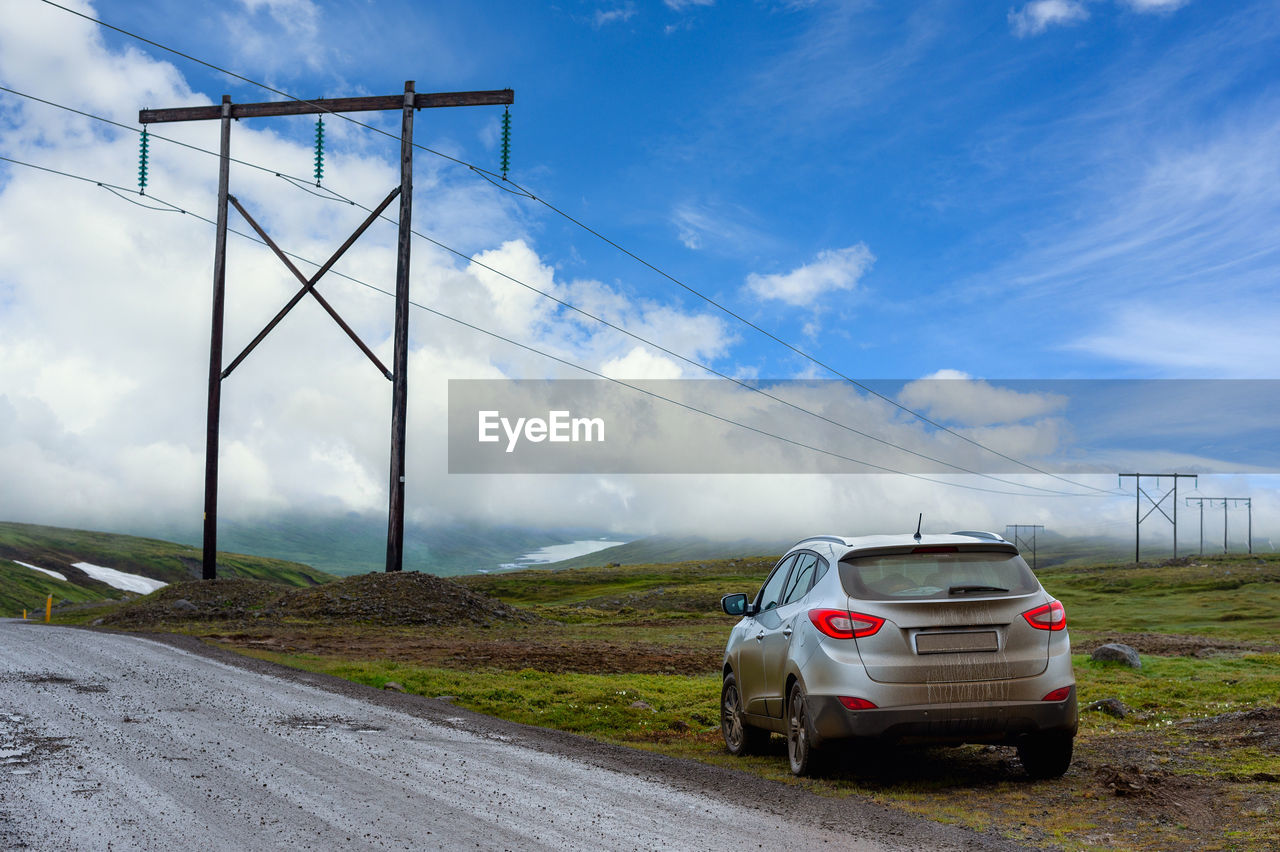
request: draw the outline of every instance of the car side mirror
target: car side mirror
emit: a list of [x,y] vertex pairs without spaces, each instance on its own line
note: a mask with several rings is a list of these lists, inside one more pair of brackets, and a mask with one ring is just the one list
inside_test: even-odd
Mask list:
[[737,593],[724,596],[721,602],[723,611],[727,614],[737,616],[742,616],[748,614],[748,608],[747,595],[742,593]]

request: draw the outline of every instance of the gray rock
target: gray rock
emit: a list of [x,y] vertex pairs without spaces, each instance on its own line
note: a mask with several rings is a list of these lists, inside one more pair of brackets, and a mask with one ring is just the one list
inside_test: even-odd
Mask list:
[[1091,657],[1092,661],[1120,663],[1139,670],[1142,666],[1140,656],[1136,650],[1130,646],[1118,643],[1110,643],[1101,646],[1093,651]]
[[101,626],[104,622],[104,618],[97,618],[90,622],[90,626]]
[[187,599],[180,599],[173,601],[170,605],[170,609],[179,612],[194,612],[198,610],[198,607]]
[[1083,708],[1086,711],[1096,710],[1121,719],[1125,718],[1132,713],[1132,710],[1119,700],[1114,698],[1110,698],[1092,702]]
[[390,690],[403,693],[407,691],[402,684],[394,681],[388,681],[381,687],[385,690]]
[[650,704],[640,700],[632,702],[629,706],[633,709],[649,710],[656,713]]

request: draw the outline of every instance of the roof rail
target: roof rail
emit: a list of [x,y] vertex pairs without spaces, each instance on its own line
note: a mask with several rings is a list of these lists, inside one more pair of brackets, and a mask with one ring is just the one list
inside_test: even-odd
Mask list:
[[843,545],[848,544],[843,537],[832,535],[815,535],[804,538],[792,545],[793,548],[805,542],[812,541],[828,541]]
[[964,530],[952,532],[952,535],[966,536],[995,541],[1007,541],[1003,537],[995,533],[986,531]]

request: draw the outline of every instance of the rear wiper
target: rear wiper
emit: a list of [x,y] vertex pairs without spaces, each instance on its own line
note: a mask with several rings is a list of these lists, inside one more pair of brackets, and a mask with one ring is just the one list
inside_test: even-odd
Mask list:
[[951,586],[948,590],[948,594],[952,595],[982,592],[996,592],[1001,593],[1010,591],[1006,588],[987,585],[959,585],[957,586]]

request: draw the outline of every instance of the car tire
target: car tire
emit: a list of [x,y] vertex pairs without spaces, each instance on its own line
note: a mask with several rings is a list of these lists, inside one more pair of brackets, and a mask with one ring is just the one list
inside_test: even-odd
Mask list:
[[721,729],[728,751],[735,756],[741,756],[759,751],[764,742],[768,737],[768,732],[749,725],[745,721],[745,712],[735,676],[730,672],[724,676],[721,698]]
[[1025,770],[1030,777],[1037,780],[1061,777],[1067,770],[1072,759],[1074,737],[1068,734],[1041,734],[1027,737],[1017,745],[1019,758]]
[[791,770],[795,776],[814,775],[818,768],[818,757],[813,739],[811,716],[806,697],[799,683],[795,683],[792,688],[787,703],[787,721],[786,728],[787,750]]

